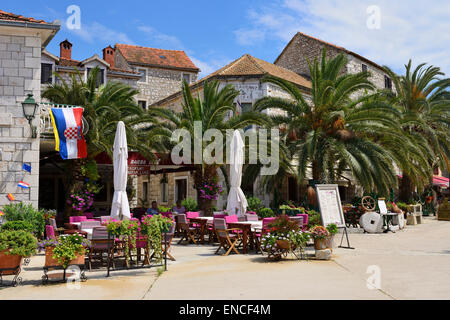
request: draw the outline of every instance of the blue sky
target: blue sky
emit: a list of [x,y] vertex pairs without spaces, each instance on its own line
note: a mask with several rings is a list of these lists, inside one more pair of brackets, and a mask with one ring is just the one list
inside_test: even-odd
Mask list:
[[[202,76],[210,73],[246,53],[268,61],[272,63],[297,30],[357,52],[378,63],[387,65],[399,72],[411,57],[415,63],[428,62],[441,67],[446,73],[450,75],[450,2],[446,0],[419,1],[415,0],[247,0],[236,1],[203,0],[187,1],[176,0],[168,1],[151,0],[145,1],[85,1],[37,0],[28,2],[3,0],[0,10],[51,21],[58,19],[62,22],[61,30],[46,49],[53,53],[59,55],[59,42],[67,38],[73,43],[73,58],[82,60],[96,53],[101,56],[101,49],[110,44],[126,43],[159,48],[184,50],[202,70]],[[78,5],[81,10],[81,30],[70,30],[64,25],[69,15],[66,10],[69,5]],[[368,29],[367,22],[374,12],[367,9],[372,5],[378,6],[380,29]]]

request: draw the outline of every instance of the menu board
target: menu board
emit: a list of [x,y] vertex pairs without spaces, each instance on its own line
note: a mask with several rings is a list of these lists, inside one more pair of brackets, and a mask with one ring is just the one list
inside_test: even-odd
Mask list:
[[339,227],[346,227],[345,221],[341,204],[339,192],[338,185],[316,185],[316,190],[320,211],[323,225],[327,226],[334,223]]
[[387,214],[388,212],[386,204],[384,200],[378,200],[378,204],[379,208],[381,214]]

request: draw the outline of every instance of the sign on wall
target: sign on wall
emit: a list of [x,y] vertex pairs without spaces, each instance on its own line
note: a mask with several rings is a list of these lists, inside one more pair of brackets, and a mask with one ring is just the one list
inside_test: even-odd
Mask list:
[[323,225],[327,226],[334,223],[341,228],[346,226],[339,193],[338,185],[316,185],[316,189],[319,206]]

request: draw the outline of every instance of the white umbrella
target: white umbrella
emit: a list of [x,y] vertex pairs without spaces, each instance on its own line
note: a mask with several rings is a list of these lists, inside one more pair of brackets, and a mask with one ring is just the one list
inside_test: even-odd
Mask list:
[[114,182],[114,193],[110,217],[115,218],[131,218],[129,204],[126,191],[128,172],[128,152],[125,126],[121,120],[117,126],[113,149]]
[[230,178],[231,186],[228,197],[227,202],[227,211],[232,214],[237,213],[238,216],[243,216],[246,212],[248,205],[246,198],[241,188],[242,172],[242,168],[244,161],[244,146],[245,146],[240,133],[238,130],[234,130],[233,136],[230,147],[230,158],[231,162],[230,167]]

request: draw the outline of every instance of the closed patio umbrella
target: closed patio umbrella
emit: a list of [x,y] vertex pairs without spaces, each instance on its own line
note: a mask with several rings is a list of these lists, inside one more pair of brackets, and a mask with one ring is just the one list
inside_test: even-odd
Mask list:
[[246,198],[241,188],[242,172],[242,168],[244,161],[244,146],[245,146],[240,133],[238,130],[234,130],[233,137],[230,146],[230,158],[231,162],[230,167],[230,183],[231,185],[227,201],[227,211],[231,214],[236,214],[239,216],[243,216],[246,212],[248,205]]
[[114,193],[110,217],[123,219],[124,218],[131,218],[128,199],[126,191],[128,172],[128,152],[125,125],[121,120],[117,126],[113,149],[114,184]]

